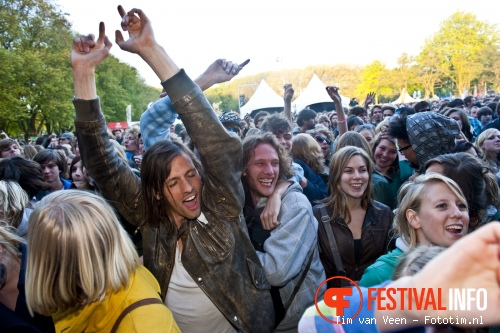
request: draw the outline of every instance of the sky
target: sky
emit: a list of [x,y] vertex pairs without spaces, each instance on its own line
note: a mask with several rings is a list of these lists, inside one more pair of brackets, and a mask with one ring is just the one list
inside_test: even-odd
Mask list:
[[472,13],[481,21],[496,25],[500,30],[500,2],[479,0],[421,0],[417,1],[387,0],[309,0],[305,1],[297,0],[182,0],[174,1],[144,0],[140,1],[122,0],[118,2],[103,0],[97,1],[53,0],[67,16],[75,32],[82,34],[94,33],[97,37],[99,21],[103,21],[106,26],[106,32],[113,44],[111,53],[122,61],[136,68],[149,85],[160,88],[159,80],[151,69],[137,56],[121,50],[114,42],[114,30],[120,29],[120,17],[116,8],[120,3],[127,11],[134,7],[142,9],[152,22],[156,38],[175,62],[195,79],[208,65],[218,58],[225,58],[239,64],[248,58],[252,60],[240,74],[241,77],[267,71],[279,71],[290,68],[304,68],[311,65],[327,65],[348,64],[365,66],[375,60],[380,60],[389,68],[395,67],[398,58],[404,53],[418,55],[427,38],[438,32],[441,23],[457,11]]

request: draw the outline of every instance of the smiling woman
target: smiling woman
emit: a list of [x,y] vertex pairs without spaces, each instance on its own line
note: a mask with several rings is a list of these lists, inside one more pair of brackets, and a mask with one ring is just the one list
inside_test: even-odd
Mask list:
[[486,130],[479,135],[475,143],[475,145],[481,152],[485,161],[489,164],[492,169],[492,172],[498,176],[500,171],[499,166],[499,162],[497,154],[500,153],[500,132],[496,129],[492,128]]
[[[348,146],[337,151],[333,156],[330,166],[331,170],[328,185],[330,194],[321,204],[314,207],[313,211],[319,223],[318,233],[321,259],[324,266],[327,278],[342,275],[354,280],[360,279],[366,267],[370,265],[380,256],[388,252],[392,219],[392,213],[389,207],[372,199],[372,187],[371,178],[373,166],[370,157],[366,151],[358,147]],[[338,287],[333,280],[329,280],[329,287]]]
[[374,264],[367,268],[360,282],[362,286],[369,287],[385,281],[390,280],[398,263],[405,253],[420,245],[434,245],[448,247],[467,234],[469,223],[468,204],[460,188],[453,180],[436,173],[430,173],[416,178],[413,182],[404,183],[398,196],[399,205],[394,222],[399,236],[396,240],[396,249],[380,257]]
[[375,200],[379,201],[394,209],[397,207],[397,193],[404,182],[411,176],[413,172],[407,161],[399,161],[398,155],[398,151],[395,140],[383,134],[379,133],[371,143],[374,163],[374,169],[372,182],[374,189],[374,196]]

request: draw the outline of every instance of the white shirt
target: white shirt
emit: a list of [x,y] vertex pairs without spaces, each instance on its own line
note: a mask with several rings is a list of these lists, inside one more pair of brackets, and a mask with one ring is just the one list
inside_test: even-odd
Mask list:
[[[165,304],[171,311],[177,324],[182,332],[193,333],[219,332],[222,333],[234,333],[235,329],[201,289],[199,287],[191,277],[184,267],[181,260],[181,254],[178,244],[176,246],[175,261],[165,300]],[[207,223],[203,214],[197,219],[203,223]]]

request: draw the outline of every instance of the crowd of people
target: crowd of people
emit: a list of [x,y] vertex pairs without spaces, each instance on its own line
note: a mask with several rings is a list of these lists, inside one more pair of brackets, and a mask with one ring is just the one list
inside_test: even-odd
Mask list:
[[[75,36],[71,53],[74,83],[75,131],[49,135],[28,143],[3,136],[0,143],[0,332],[373,332],[395,330],[380,319],[387,312],[362,310],[366,317],[379,318],[376,325],[328,325],[319,315],[314,300],[324,309],[323,296],[328,287],[352,288],[344,279],[324,280],[341,275],[364,287],[382,286],[426,288],[488,287],[488,310],[481,313],[485,325],[477,330],[495,332],[500,322],[500,254],[500,157],[500,96],[486,96],[440,101],[422,101],[412,105],[375,104],[375,93],[368,94],[363,104],[343,108],[338,87],[326,87],[335,109],[318,112],[308,108],[292,115],[293,86],[287,83],[284,88],[284,113],[261,111],[243,118],[232,110],[216,114],[202,92],[211,86],[233,79],[250,61],[238,64],[222,59],[214,61],[198,78],[191,80],[155,39],[152,24],[142,10],[118,7],[122,29],[128,32],[128,39],[117,30],[116,42],[122,50],[139,55],[155,72],[165,90],[141,117],[140,126],[110,131],[103,116],[95,83],[95,68],[107,58],[112,45],[101,22],[98,35]],[[399,308],[391,315],[413,318],[433,313]],[[471,316],[475,312],[450,311],[445,314]],[[462,333],[461,328],[449,326],[439,328]],[[425,327],[415,327],[412,332],[425,332]],[[329,318],[336,316],[329,308]]]

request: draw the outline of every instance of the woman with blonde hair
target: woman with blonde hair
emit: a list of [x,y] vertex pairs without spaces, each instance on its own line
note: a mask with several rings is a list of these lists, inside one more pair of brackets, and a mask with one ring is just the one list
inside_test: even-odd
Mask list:
[[[324,174],[328,177],[329,171],[329,165],[331,158],[333,154],[332,144],[334,140],[331,130],[322,125],[316,125],[315,129],[306,132],[311,135],[318,143],[321,149],[324,159]],[[327,182],[327,177],[323,181]]]
[[399,236],[396,240],[396,249],[378,258],[374,264],[367,268],[360,282],[361,286],[369,287],[391,279],[397,265],[405,253],[420,245],[434,245],[448,247],[467,234],[469,223],[468,204],[459,186],[452,180],[442,175],[435,173],[430,173],[416,177],[414,181],[405,183],[401,188],[398,197],[399,204],[394,221],[394,226]]
[[107,332],[180,332],[171,313],[164,305],[159,295],[160,289],[158,283],[151,273],[139,263],[138,255],[130,239],[119,223],[113,210],[104,199],[92,193],[73,190],[55,192],[46,197],[37,205],[30,217],[28,240],[28,257],[26,285],[27,306],[30,312],[37,312],[53,318],[57,332],[84,332],[88,330]]
[[27,249],[23,239],[16,235],[12,227],[1,225],[0,228],[0,331],[5,333],[10,332],[40,333],[45,332],[54,332],[54,325],[52,319],[36,313],[32,316],[29,312],[26,304],[25,287],[25,278],[27,254]]
[[25,238],[27,234],[28,224],[28,219],[32,209],[26,207],[29,205],[29,199],[26,193],[17,182],[10,180],[0,180],[0,225],[9,226],[15,228],[17,235]]
[[126,130],[123,136],[123,140],[122,144],[126,150],[127,159],[133,161],[133,156],[141,155],[143,150],[140,150],[140,146],[139,142],[140,136],[140,126],[133,126]]
[[424,168],[426,173],[432,172],[441,174],[453,180],[458,184],[466,199],[469,207],[469,233],[481,226],[492,221],[500,220],[500,207],[499,188],[495,177],[491,172],[487,164],[478,158],[466,153],[454,153],[450,154],[439,155],[427,161]]
[[499,162],[498,155],[500,152],[500,131],[494,128],[490,128],[482,132],[477,138],[475,142],[475,146],[481,151],[484,161],[488,163],[491,168],[493,173],[498,176],[500,175]]
[[372,158],[371,148],[368,142],[359,132],[349,131],[338,138],[337,143],[335,147],[335,154],[342,148],[349,146],[353,146],[361,148]]
[[324,199],[328,193],[326,185],[321,175],[324,173],[324,158],[320,146],[313,137],[308,134],[298,134],[292,138],[292,145],[291,156],[294,162],[300,165],[304,171],[304,176],[299,183],[301,186],[304,194],[312,204],[319,200]]
[[[328,184],[329,196],[322,201],[320,205],[314,206],[313,211],[319,223],[318,232],[318,242],[321,250],[320,257],[324,267],[327,278],[339,275],[343,275],[353,280],[359,280],[365,269],[379,257],[388,251],[392,218],[392,212],[388,207],[372,199],[373,193],[371,178],[373,165],[369,154],[361,148],[349,146],[337,151],[333,156],[330,167],[331,171]],[[339,287],[338,281],[329,280],[328,287]]]

